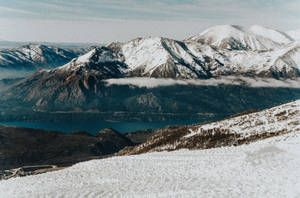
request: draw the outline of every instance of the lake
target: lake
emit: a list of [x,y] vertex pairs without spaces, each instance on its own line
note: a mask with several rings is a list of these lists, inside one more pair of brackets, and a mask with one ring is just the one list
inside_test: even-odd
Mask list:
[[213,120],[215,118],[206,118],[202,120],[181,120],[171,121],[149,122],[143,122],[139,121],[135,122],[123,122],[93,121],[90,122],[88,121],[64,122],[60,123],[38,122],[0,122],[0,124],[4,125],[13,126],[18,126],[31,128],[35,128],[54,131],[60,131],[65,133],[69,133],[80,130],[86,131],[90,133],[94,134],[105,128],[109,128],[110,127],[122,133],[133,132],[133,131],[149,129],[154,129],[161,128],[165,127],[169,125],[188,125],[201,123],[207,121]]

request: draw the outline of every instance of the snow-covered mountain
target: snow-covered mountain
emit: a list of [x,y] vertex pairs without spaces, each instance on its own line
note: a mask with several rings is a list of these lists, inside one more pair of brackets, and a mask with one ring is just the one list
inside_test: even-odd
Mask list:
[[211,45],[221,49],[236,50],[268,50],[276,48],[280,46],[294,40],[284,33],[278,31],[255,25],[250,27],[251,28],[246,28],[241,26],[233,25],[218,25],[220,26],[215,26],[208,29],[199,34],[192,37],[185,41],[192,42],[198,42],[204,44]]
[[[291,103],[268,110],[225,120],[220,122],[190,127],[186,135],[174,137],[172,142],[157,139],[156,144],[152,144],[153,152],[157,147],[161,150],[172,150],[176,146],[185,141],[187,147],[178,147],[198,149],[201,144],[212,149],[198,150],[189,150],[185,149],[169,152],[154,152],[138,155],[112,157],[105,159],[93,160],[77,164],[62,170],[37,175],[8,179],[0,182],[0,192],[3,197],[55,197],[59,196],[68,197],[175,197],[247,197],[251,198],[262,197],[297,197],[300,193],[299,185],[300,145],[300,125],[299,121],[300,101]],[[247,139],[242,146],[232,146],[225,140],[238,140],[240,136]],[[200,135],[205,131],[209,132],[208,138]],[[145,151],[152,145],[148,144],[143,144]],[[261,141],[253,142],[256,137],[256,133]],[[222,147],[222,142],[231,147]],[[170,128],[168,135],[175,131]],[[225,134],[217,136],[220,131]],[[218,145],[214,144],[217,139]],[[190,141],[193,137],[195,141]],[[231,132],[235,134],[230,136]]]
[[126,149],[120,153],[127,154],[136,154],[157,151],[166,151],[182,149],[206,149],[225,146],[236,146],[268,138],[273,136],[277,136],[294,132],[300,132],[300,100],[299,100],[265,110],[253,113],[247,112],[241,114],[227,119],[206,124],[168,128],[158,130],[154,136],[153,136],[145,143],[130,149]]
[[240,75],[254,77],[294,78],[300,75],[299,50],[299,43],[294,41],[291,37],[284,33],[279,31],[255,25],[248,28],[237,26],[224,25],[213,27],[191,38],[184,41],[178,41],[170,39],[156,37],[140,38],[124,43],[114,43],[108,46],[124,56],[125,63],[128,67],[127,76],[143,76],[163,78],[181,78],[186,79],[207,78],[231,75]]
[[[295,42],[285,34],[278,31],[265,28],[258,26],[253,26],[247,29],[248,33],[241,32],[247,36],[250,35],[252,40],[247,43],[244,41],[243,47],[238,50],[229,50],[220,46],[209,43],[204,43],[199,42],[194,38],[183,41],[178,41],[170,39],[157,37],[141,38],[130,41],[126,43],[114,43],[108,46],[108,47],[118,51],[124,58],[125,63],[128,67],[127,76],[142,76],[162,78],[170,78],[193,79],[201,78],[204,79],[215,77],[233,75],[284,78],[294,78],[299,76],[299,43]],[[240,32],[246,28],[231,26],[223,26]],[[222,30],[218,25],[214,30],[222,35]],[[236,35],[231,31],[227,32],[229,35]],[[268,48],[262,45],[271,43]],[[211,32],[207,30],[202,34],[206,36],[205,32]],[[266,35],[270,36],[267,39]]]
[[151,37],[147,38],[139,38],[119,45],[120,53],[124,55],[125,62],[128,66],[130,70],[128,75],[139,76],[145,76],[163,78],[206,78],[210,77],[209,70],[208,72],[204,62],[199,61],[194,54],[189,51],[185,43],[178,41],[170,39],[157,37]]
[[[119,54],[106,47],[96,47],[87,53],[74,59],[66,65],[59,67],[50,72],[63,72],[67,73],[69,72],[78,74],[83,72],[86,73],[91,73],[105,79],[109,78],[122,77],[124,74],[124,72],[127,68],[127,66],[124,62],[123,57]],[[44,71],[47,72],[49,71]]]
[[[218,51],[222,56],[218,55],[217,60],[221,63],[222,67],[218,67],[212,72],[213,76],[236,75],[240,75],[253,77],[257,76],[261,77],[278,78],[294,78],[300,76],[300,47],[299,42],[294,41],[281,47],[275,49],[262,52],[252,51]],[[213,54],[212,58],[217,56]]]
[[287,32],[286,33],[295,40],[300,40],[300,29],[296,30],[292,30]]
[[[39,71],[3,92],[1,99],[14,104],[25,104],[39,108],[42,107],[48,110],[69,109],[103,109],[113,106],[107,99],[109,95],[121,105],[115,111],[139,110],[131,102],[141,102],[141,109],[153,108],[153,111],[168,112],[183,112],[182,106],[188,105],[186,101],[179,101],[170,95],[167,100],[176,106],[171,107],[160,99],[166,96],[159,96],[158,91],[147,93],[142,91],[140,95],[136,94],[130,95],[131,91],[123,95],[123,100],[119,97],[113,97],[114,91],[107,91],[111,89],[119,90],[120,86],[112,87],[106,87],[107,80],[120,78],[135,79],[130,77],[143,77],[146,81],[149,77],[158,78],[170,78],[174,80],[201,79],[212,80],[233,77],[237,79],[245,77],[253,79],[258,78],[263,79],[275,78],[282,81],[294,80],[300,76],[300,46],[299,41],[287,42],[291,39],[282,32],[257,26],[246,28],[238,26],[217,26],[205,31],[200,37],[211,35],[211,31],[225,37],[229,35],[240,39],[239,43],[245,47],[236,49],[232,48],[228,49],[212,44],[199,42],[193,39],[181,41],[158,37],[139,38],[128,42],[120,43],[113,43],[104,47],[96,47],[83,55],[58,68]],[[237,96],[235,90],[228,84],[228,92],[221,90],[220,95],[228,98],[229,94]],[[298,99],[296,88],[293,93],[281,98],[283,103],[291,99]],[[238,102],[241,106],[237,105],[239,110],[255,106],[251,104],[245,105],[244,99],[240,97]],[[271,104],[275,104],[274,99],[269,102],[265,102],[259,108],[266,108]],[[243,98],[250,92],[245,83]],[[264,97],[268,94],[274,97],[279,95],[274,92],[265,92]],[[209,109],[214,113],[219,110],[209,105]],[[209,100],[205,100],[205,104],[216,95],[209,93]],[[31,52],[35,58],[37,54],[28,49],[30,58]],[[197,111],[203,112],[203,106],[200,105]],[[217,101],[224,106],[226,101]],[[232,113],[238,112],[234,106]],[[36,58],[36,60],[44,61],[44,59]],[[172,89],[166,88],[166,93]],[[191,107],[188,112],[194,112]],[[185,97],[190,97],[190,92]],[[200,84],[199,89],[204,88]],[[291,84],[290,88],[296,87]],[[285,89],[290,89],[285,85]]]
[[247,33],[248,31],[250,35],[251,33],[255,35],[270,39],[280,44],[286,44],[294,40],[292,37],[285,33],[281,31],[273,29],[258,25],[253,25],[248,28]]
[[[259,26],[252,26],[248,28],[237,26],[224,25],[210,28],[202,33],[184,41],[178,41],[166,38],[156,37],[140,38],[124,43],[113,43],[102,49],[101,60],[97,62],[94,58],[86,58],[93,54],[93,50],[84,55],[77,60],[73,60],[63,68],[74,68],[82,65],[79,60],[84,59],[84,65],[89,64],[94,65],[93,73],[98,69],[103,73],[103,69],[108,70],[112,68],[110,72],[116,72],[126,77],[147,77],[164,78],[187,79],[206,79],[214,77],[233,75],[237,75],[257,77],[293,78],[300,76],[299,63],[300,56],[299,43],[294,41],[287,34],[274,30]],[[17,64],[19,61],[21,65],[36,64],[40,67],[51,64],[56,66],[64,60],[69,59],[74,57],[70,52],[38,45],[30,45],[14,51],[13,54],[6,52],[2,52],[2,65]],[[109,67],[95,66],[104,64],[106,61]],[[52,57],[57,54],[58,57]]]
[[53,68],[57,66],[62,65],[68,62],[79,55],[81,53],[85,50],[70,50],[42,45],[32,44],[28,45],[24,45],[20,47],[9,49],[0,49],[0,68],[9,69],[27,69],[34,70],[42,68]]

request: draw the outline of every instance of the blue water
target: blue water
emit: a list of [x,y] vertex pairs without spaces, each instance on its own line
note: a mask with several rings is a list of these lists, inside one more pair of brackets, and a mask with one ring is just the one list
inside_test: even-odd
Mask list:
[[4,125],[13,126],[19,126],[24,127],[41,129],[55,131],[60,131],[65,133],[69,133],[80,130],[86,131],[90,133],[94,134],[98,132],[102,129],[110,127],[122,133],[137,131],[137,130],[152,129],[162,128],[169,125],[178,125],[182,124],[187,125],[200,123],[209,120],[194,120],[176,121],[172,121],[150,122],[110,122],[106,121],[90,122],[74,122],[60,123],[38,122],[1,122],[0,124]]

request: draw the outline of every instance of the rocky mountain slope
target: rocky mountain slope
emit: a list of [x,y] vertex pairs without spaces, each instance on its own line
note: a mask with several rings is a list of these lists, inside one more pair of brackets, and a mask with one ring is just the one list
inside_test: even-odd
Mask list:
[[96,158],[100,158],[114,153],[127,146],[133,146],[134,144],[129,138],[112,129],[104,129],[94,136],[86,132],[77,132],[70,134],[66,134],[59,132],[49,131],[19,127],[0,126],[0,171],[24,166],[41,165],[48,165],[67,166],[78,162]]
[[157,130],[153,136],[145,143],[132,148],[127,148],[120,152],[120,154],[137,154],[158,151],[169,151],[181,149],[206,149],[227,146],[237,146],[272,137],[293,132],[300,132],[300,100],[298,100],[293,102],[257,112],[246,112],[241,115],[237,115],[231,118],[219,121],[199,125],[189,126],[174,127]]

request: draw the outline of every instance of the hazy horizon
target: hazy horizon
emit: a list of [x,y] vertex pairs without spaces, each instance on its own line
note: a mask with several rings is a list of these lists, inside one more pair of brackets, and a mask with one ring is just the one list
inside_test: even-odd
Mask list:
[[17,0],[5,1],[0,0],[0,40],[23,42],[59,42],[82,43],[109,43],[115,41],[127,41],[137,37],[152,36],[161,36],[181,40],[196,34],[211,26],[223,24],[233,24],[237,25],[248,26],[256,24],[283,31],[300,29],[300,1],[296,0],[251,0],[247,1],[239,0],[225,0],[221,1],[215,0],[206,1],[196,0],[155,0],[151,1],[143,0],[88,0],[84,1],[74,0],[47,0],[42,2],[37,0],[29,0],[19,1]]

